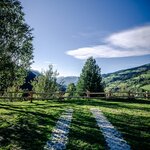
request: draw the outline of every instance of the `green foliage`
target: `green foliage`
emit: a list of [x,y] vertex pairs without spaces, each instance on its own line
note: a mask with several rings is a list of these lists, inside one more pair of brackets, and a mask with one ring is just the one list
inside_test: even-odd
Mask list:
[[44,93],[44,89],[46,82],[46,78],[43,74],[39,76],[33,81],[32,80],[33,91],[40,92]]
[[53,71],[53,66],[51,65],[49,65],[49,69],[46,71],[45,71],[32,82],[33,90],[36,92],[48,93],[55,92],[58,90],[58,85],[56,81],[56,78],[58,74],[57,71]]
[[66,95],[67,93],[67,96],[74,96],[76,94],[74,92],[76,91],[76,87],[74,83],[70,83],[67,88],[66,93],[67,91]]
[[144,89],[146,91],[150,91],[150,85],[145,85],[140,88]]
[[26,71],[30,66],[31,62],[32,64],[33,54],[32,56],[33,50],[32,41],[33,39],[30,27],[25,23],[24,16],[24,12],[23,14],[21,3],[17,0],[1,0],[0,5],[0,57],[0,82],[1,80],[0,87],[0,91],[2,90],[6,90],[7,88],[12,86],[16,86],[16,87],[22,84],[25,76],[26,76]]
[[79,80],[77,84],[77,90],[78,92],[82,91],[86,92],[85,91],[95,92],[99,92],[103,91],[103,88],[101,82],[102,78],[101,77],[101,70],[97,64],[96,65],[96,61],[97,60],[93,59],[93,57],[90,57],[90,59],[89,57],[85,63],[84,68],[83,66],[82,72],[80,76]]
[[103,76],[103,82],[104,82],[106,87],[105,90],[108,91],[112,90],[113,91],[128,91],[130,90],[136,92],[146,91],[150,91],[150,86],[148,86],[150,82],[150,64],[145,64],[147,65],[140,66],[135,68],[123,70],[108,74],[104,75]]

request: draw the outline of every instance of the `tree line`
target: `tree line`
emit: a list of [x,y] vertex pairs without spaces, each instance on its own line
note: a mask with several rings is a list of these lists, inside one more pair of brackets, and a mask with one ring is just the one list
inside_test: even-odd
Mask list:
[[[18,0],[1,0],[0,5],[0,62],[0,91],[14,91],[21,90],[21,87],[25,81],[27,75],[31,65],[33,62],[33,46],[32,42],[33,42],[32,28],[25,22],[23,8]],[[84,65],[78,81],[77,86],[72,83],[68,85],[67,90],[68,96],[73,96],[76,91],[81,95],[83,94],[79,92],[88,92],[86,91],[95,92],[103,92],[103,87],[101,83],[102,80],[100,67],[96,64],[96,60],[92,57],[89,57],[86,61]],[[48,70],[44,71],[32,81],[29,81],[32,87],[32,91],[47,93],[52,92],[61,91],[63,87],[63,81],[62,84],[58,84],[57,81],[58,72],[54,70],[52,65],[49,65]]]
[[56,69],[55,72],[52,65],[49,65],[49,69],[43,72],[32,81],[31,82],[32,88],[33,86],[32,90],[36,92],[47,93],[52,93],[60,91],[65,92],[66,92],[65,96],[70,97],[68,96],[73,96],[77,95],[84,96],[85,92],[104,92],[104,89],[102,83],[101,70],[97,64],[96,65],[96,61],[93,57],[89,57],[86,61],[84,65],[78,81],[76,86],[74,83],[70,83],[65,91],[63,88],[63,81],[59,85],[57,82],[57,77],[59,74]]

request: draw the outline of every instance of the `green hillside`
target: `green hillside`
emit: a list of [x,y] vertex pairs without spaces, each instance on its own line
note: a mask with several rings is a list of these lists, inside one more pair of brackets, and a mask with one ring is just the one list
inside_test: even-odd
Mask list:
[[129,69],[123,70],[108,74],[104,74],[103,77],[103,81],[105,85],[105,90],[107,91],[111,90],[116,91],[126,91],[130,90],[135,91],[150,91],[150,64],[146,64],[146,65],[141,66]]
[[[138,67],[122,70],[113,73],[103,74],[102,73],[103,81],[103,82],[105,86],[105,90],[108,91],[112,90],[115,91],[128,91],[130,90],[142,92],[140,91],[150,91],[150,64],[146,64]],[[74,83],[76,84],[79,78],[80,77],[73,76],[69,76],[67,77],[59,77],[57,80],[58,84],[59,83],[62,81],[64,81],[64,85],[66,86],[70,83]]]

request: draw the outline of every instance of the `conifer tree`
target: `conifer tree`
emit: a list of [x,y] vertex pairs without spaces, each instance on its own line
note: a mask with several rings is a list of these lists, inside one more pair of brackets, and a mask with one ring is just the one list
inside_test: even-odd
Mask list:
[[82,72],[80,75],[80,77],[77,84],[77,92],[84,92],[88,91],[93,92],[104,92],[103,87],[101,83],[102,79],[101,74],[101,70],[97,64],[96,65],[96,61],[93,57],[89,57],[91,58],[88,58],[83,67]]

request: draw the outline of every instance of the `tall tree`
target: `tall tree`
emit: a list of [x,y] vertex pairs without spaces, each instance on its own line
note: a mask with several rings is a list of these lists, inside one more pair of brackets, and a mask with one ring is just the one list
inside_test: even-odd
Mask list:
[[101,83],[102,79],[101,74],[101,70],[97,64],[96,65],[96,61],[93,57],[89,57],[91,58],[88,58],[83,67],[82,72],[80,75],[80,77],[77,84],[77,92],[82,92],[80,91],[86,92],[84,91],[97,92],[101,92],[103,91],[103,87]]
[[67,87],[66,93],[67,91],[66,95],[67,94],[66,96],[74,96],[76,94],[74,92],[76,91],[76,87],[74,83],[70,83]]
[[30,66],[32,62],[33,57],[32,52],[33,54],[33,47],[32,43],[33,37],[31,33],[32,29],[25,23],[24,16],[25,15],[22,10],[23,9],[20,2],[17,0],[1,0],[0,3],[0,82],[0,91],[5,90],[9,87],[20,84],[21,85],[23,81],[26,74],[26,71]]
[[33,90],[36,92],[50,93],[55,92],[58,90],[58,85],[56,81],[56,77],[58,76],[58,72],[57,71],[53,71],[53,66],[51,65],[49,65],[49,69],[45,71],[32,82]]

